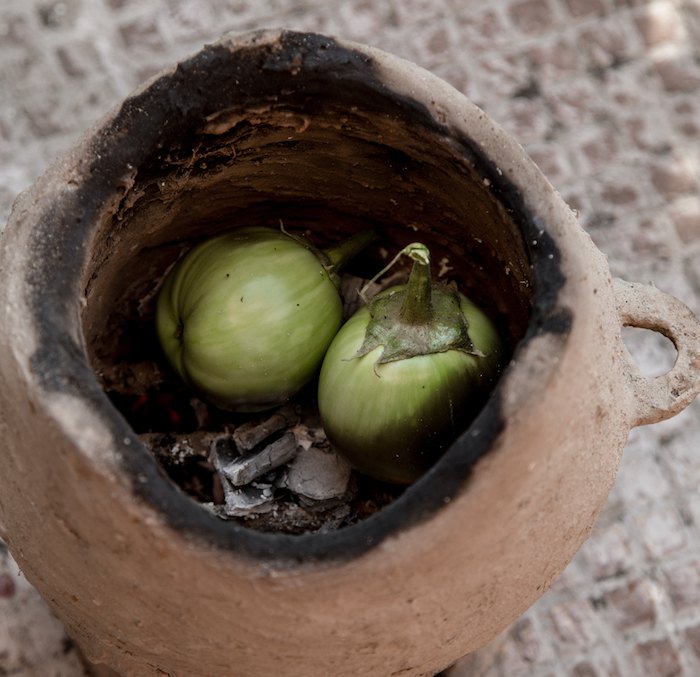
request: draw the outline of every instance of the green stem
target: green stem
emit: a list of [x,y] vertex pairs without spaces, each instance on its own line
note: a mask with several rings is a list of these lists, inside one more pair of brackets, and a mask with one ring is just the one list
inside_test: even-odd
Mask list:
[[414,261],[406,290],[406,295],[400,310],[400,317],[404,323],[411,325],[426,325],[433,319],[432,296],[432,282],[430,272],[430,256],[428,248],[420,244],[410,245],[411,250],[406,252]]
[[340,273],[347,263],[357,254],[381,235],[378,228],[373,226],[367,230],[350,237],[336,245],[323,250],[319,249],[303,237],[287,232],[280,218],[280,227],[282,232],[305,247],[315,255],[337,288],[340,289]]
[[326,259],[323,263],[331,278],[337,277],[348,262],[357,254],[372,242],[378,238],[379,234],[378,230],[374,226],[372,228],[354,235],[338,244],[323,250],[323,254]]

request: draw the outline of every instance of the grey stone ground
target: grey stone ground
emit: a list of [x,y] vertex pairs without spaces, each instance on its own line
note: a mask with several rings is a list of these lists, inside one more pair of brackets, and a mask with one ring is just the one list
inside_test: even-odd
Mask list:
[[[86,127],[145,78],[228,31],[274,26],[315,30],[363,41],[399,54],[437,73],[478,103],[521,142],[568,202],[579,211],[581,222],[608,257],[613,273],[629,280],[655,283],[700,313],[700,0],[341,0],[0,0],[0,224],[4,224],[14,196],[32,182]],[[691,677],[700,673],[700,405],[695,405],[674,420],[632,432],[618,479],[594,533],[554,587],[498,640],[451,669],[450,677]],[[83,677],[80,661],[62,629],[4,551],[0,549],[0,674],[24,677]],[[647,375],[661,373],[672,364],[674,351],[664,337],[639,330],[628,333],[627,341]]]

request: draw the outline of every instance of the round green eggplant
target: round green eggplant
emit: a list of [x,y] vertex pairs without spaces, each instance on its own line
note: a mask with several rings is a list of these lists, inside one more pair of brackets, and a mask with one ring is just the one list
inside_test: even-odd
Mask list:
[[[361,308],[339,331],[326,354],[319,377],[318,404],[325,432],[334,449],[345,457],[358,471],[380,480],[398,484],[410,484],[428,470],[472,420],[484,404],[499,368],[503,353],[502,344],[494,325],[486,315],[460,292],[460,307],[469,324],[469,335],[474,345],[484,356],[453,350],[377,364],[383,345],[360,357],[355,357],[362,346],[371,316],[367,307]],[[397,287],[381,294],[386,295],[405,287]]]
[[316,375],[326,351],[342,322],[342,303],[334,282],[313,252],[284,233],[265,227],[244,227],[212,238],[195,246],[170,272],[159,295],[156,311],[156,331],[169,362],[182,379],[202,396],[220,408],[244,412],[259,411],[281,404]]

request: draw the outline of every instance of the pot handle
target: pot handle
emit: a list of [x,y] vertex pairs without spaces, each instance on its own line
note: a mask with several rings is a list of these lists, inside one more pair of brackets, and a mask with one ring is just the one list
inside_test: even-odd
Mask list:
[[631,424],[635,426],[655,423],[672,417],[687,407],[700,391],[700,322],[688,307],[676,298],[659,290],[652,284],[631,283],[615,277],[613,285],[620,325],[654,330],[671,339],[678,353],[674,366],[665,374],[652,378],[642,375],[638,366],[621,339],[623,349],[624,371],[632,394],[635,400]]

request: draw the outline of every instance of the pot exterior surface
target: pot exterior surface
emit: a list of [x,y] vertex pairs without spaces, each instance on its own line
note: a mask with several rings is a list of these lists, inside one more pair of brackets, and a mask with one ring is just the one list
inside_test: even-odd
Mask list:
[[[0,532],[26,576],[65,622],[92,662],[105,663],[123,675],[189,677],[269,676],[432,675],[490,640],[539,598],[563,570],[588,535],[614,481],[622,449],[631,427],[673,415],[697,392],[695,373],[682,386],[640,381],[620,338],[621,323],[643,323],[644,307],[660,305],[654,293],[612,280],[606,263],[570,211],[519,146],[481,111],[431,74],[377,50],[315,36],[273,31],[227,38],[143,88],[103,120],[16,202],[0,251],[0,426],[3,442],[0,482]],[[451,450],[395,503],[366,521],[335,533],[294,536],[259,534],[216,518],[173,486],[102,391],[88,360],[90,324],[103,300],[86,292],[98,274],[88,265],[107,250],[117,263],[130,233],[114,233],[104,226],[123,206],[139,177],[138,154],[126,143],[143,98],[156,90],[173,92],[167,106],[197,117],[210,136],[227,133],[240,119],[238,110],[189,111],[186,95],[174,87],[208,66],[214,71],[225,53],[231,62],[254,62],[260,77],[303,82],[307,70],[337,86],[339,73],[361,73],[404,110],[412,106],[431,121],[450,153],[467,139],[471,162],[487,168],[480,189],[500,192],[527,215],[524,246],[532,264],[532,317],[489,404]],[[697,340],[696,326],[680,307],[678,324],[667,330],[682,341]],[[103,191],[92,205],[81,188],[105,167]],[[290,121],[303,140],[306,121]],[[689,348],[688,364],[697,369],[697,354]],[[164,192],[160,203],[173,205],[176,199]],[[250,76],[231,67],[230,78]],[[377,110],[376,116],[386,123],[387,110]],[[113,152],[97,161],[98,150]],[[47,271],[66,270],[53,279]]]

